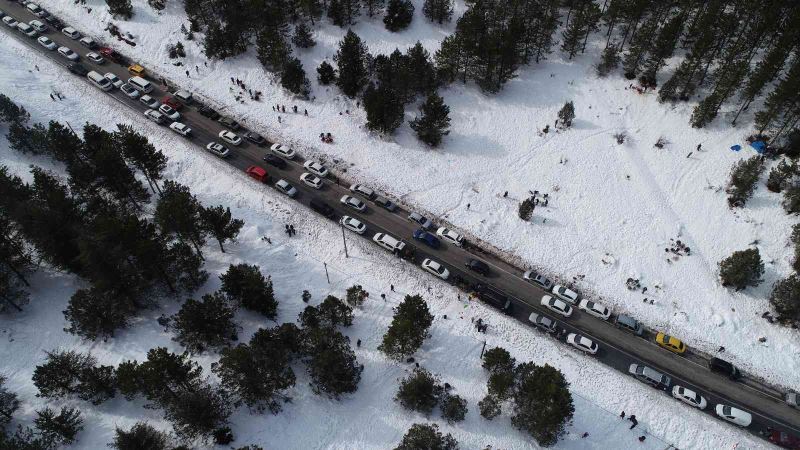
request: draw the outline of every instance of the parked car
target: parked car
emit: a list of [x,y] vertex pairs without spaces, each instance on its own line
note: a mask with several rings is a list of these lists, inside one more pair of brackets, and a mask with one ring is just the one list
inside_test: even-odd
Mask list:
[[247,175],[256,180],[265,183],[269,180],[269,176],[266,170],[258,166],[252,165],[247,168],[246,171]]
[[655,338],[655,342],[660,346],[677,354],[681,354],[685,353],[687,347],[683,342],[676,338],[672,336],[666,334],[660,331]]
[[596,354],[599,348],[598,344],[592,340],[586,337],[579,334],[573,333],[569,333],[566,339],[566,342],[576,348],[592,355]]
[[563,300],[568,302],[573,305],[578,304],[578,294],[575,292],[563,286],[559,285],[555,285],[551,290],[551,293]]
[[257,145],[261,146],[265,144],[266,142],[265,138],[259,134],[251,131],[249,131],[244,134],[245,138],[250,141]]
[[74,40],[80,39],[81,35],[78,31],[71,27],[66,27],[62,29],[62,33],[66,36]]
[[545,332],[550,333],[555,333],[557,330],[557,326],[556,322],[552,319],[544,315],[532,312],[529,316],[528,320],[533,323],[534,326]]
[[45,22],[46,22],[52,27],[57,30],[63,29],[64,25],[57,17],[52,15],[47,15],[49,16],[44,17]]
[[294,159],[296,154],[295,150],[289,147],[279,143],[274,143],[270,148],[273,153],[277,155],[290,160]]
[[110,72],[105,74],[104,73],[104,77],[110,81],[115,88],[119,88],[125,83],[120,79],[114,74]]
[[25,6],[27,10],[35,15],[36,15],[42,11],[42,7],[41,9],[37,4],[33,3],[26,3]]
[[240,126],[237,121],[230,117],[224,116],[219,119],[220,123],[224,126],[232,130],[237,130],[241,127]]
[[350,191],[357,194],[362,196],[370,200],[374,199],[376,195],[372,189],[360,184],[354,184],[349,187]]
[[486,263],[481,260],[470,258],[465,265],[467,268],[479,274],[484,276],[488,276],[490,272],[490,268]]
[[8,27],[12,28],[16,28],[19,23],[16,19],[10,16],[6,16],[2,18],[3,23],[7,25]]
[[128,61],[125,57],[113,49],[109,47],[101,47],[98,51],[104,58],[108,60],[121,65],[126,66]]
[[276,188],[290,197],[295,197],[297,194],[297,189],[285,180],[281,179],[275,183]]
[[178,101],[182,102],[187,105],[192,103],[193,99],[193,95],[191,92],[184,90],[178,90],[178,91],[174,93],[174,96],[177,100]]
[[440,241],[432,234],[428,232],[421,228],[419,228],[413,232],[413,238],[424,243],[432,248],[437,249],[440,247]]
[[444,240],[458,247],[463,247],[465,241],[463,237],[458,233],[448,228],[444,227],[439,227],[436,232],[437,235]]
[[800,409],[800,399],[798,395],[799,394],[794,392],[790,392],[785,395],[785,402],[790,406],[796,409]]
[[341,218],[339,222],[343,227],[360,235],[363,235],[366,230],[366,225],[357,219],[346,215]]
[[671,383],[671,378],[647,366],[634,363],[629,366],[629,373],[641,381],[646,383],[654,387],[665,389],[669,387]]
[[167,96],[162,99],[162,104],[168,105],[169,106],[173,109],[177,111],[181,110],[183,107],[183,103],[173,96]]
[[427,258],[421,263],[421,267],[428,272],[446,281],[449,276],[449,270],[439,263],[428,258]]
[[284,159],[279,157],[272,154],[268,154],[263,157],[263,161],[264,161],[268,164],[280,169],[284,169],[288,166]]
[[692,390],[677,385],[672,388],[672,396],[677,399],[701,410],[705,409],[707,405],[707,400],[703,397],[697,393]]
[[393,212],[398,208],[395,204],[385,197],[381,196],[377,196],[374,201],[374,203],[378,205],[391,212]]
[[800,449],[800,436],[795,434],[791,434],[785,431],[773,429],[768,437],[769,442],[773,443],[783,448],[794,450]]
[[213,120],[215,120],[219,119],[220,115],[213,109],[207,106],[204,106],[199,109],[200,114]]
[[[224,130],[219,132],[219,138],[226,142],[235,146],[239,146],[242,142],[242,138],[232,132],[227,130]],[[161,107],[166,106],[165,104]]]
[[746,427],[750,425],[752,421],[752,415],[749,413],[729,405],[717,404],[715,408],[716,415],[721,418],[742,427]]
[[331,206],[326,203],[316,199],[312,199],[309,204],[311,209],[328,218],[332,220],[335,218],[335,210]]
[[166,119],[161,113],[154,109],[149,109],[144,112],[145,116],[150,120],[158,124],[162,124]]
[[139,101],[146,106],[151,109],[154,109],[158,107],[158,101],[154,98],[149,95],[144,95],[140,97]]
[[608,320],[611,314],[610,309],[601,304],[586,299],[582,299],[578,305],[578,309],[583,311],[591,315],[599,318],[603,320]]
[[40,33],[42,33],[47,32],[49,28],[46,24],[39,20],[32,20],[29,24],[33,29]]
[[418,223],[425,231],[430,230],[433,226],[433,222],[428,219],[420,214],[415,212],[413,212],[408,216],[408,220],[414,222]]
[[318,162],[309,160],[304,163],[304,168],[309,172],[314,174],[321,178],[325,178],[328,174],[328,169]]
[[173,131],[187,138],[191,133],[192,129],[186,125],[180,122],[174,122],[168,127]]
[[70,61],[78,61],[79,59],[79,55],[67,47],[63,46],[62,46],[57,49],[58,53],[65,58]]
[[732,380],[736,380],[741,379],[742,375],[739,369],[731,363],[725,360],[713,356],[709,362],[709,367],[711,371],[719,373],[728,376]]
[[132,76],[144,78],[146,73],[146,70],[142,65],[135,63],[128,66],[128,70],[129,74],[134,75]]
[[643,328],[641,324],[637,321],[631,317],[623,314],[619,314],[616,318],[615,325],[619,328],[633,333],[638,336],[641,336],[643,333]]
[[570,317],[573,311],[573,308],[561,299],[555,298],[549,295],[544,295],[540,302],[541,306],[549,309],[552,311],[565,317]]
[[45,48],[52,51],[57,49],[58,45],[49,38],[45,36],[40,36],[37,40],[40,45]]
[[87,75],[89,73],[89,69],[85,67],[85,66],[78,62],[73,62],[68,65],[68,70],[72,73],[79,76],[83,77]]
[[513,311],[513,304],[504,293],[498,291],[490,286],[486,286],[479,284],[474,288],[477,293],[479,298],[483,301],[497,308],[506,314],[511,314]]
[[130,98],[134,99],[138,98],[140,94],[139,91],[129,84],[128,83],[124,83],[120,88],[120,89],[124,94]]
[[161,104],[158,109],[161,113],[171,120],[176,121],[180,119],[181,117],[180,113],[170,106],[166,104]]
[[34,38],[38,35],[37,31],[31,26],[27,23],[23,22],[19,22],[17,25],[17,30],[21,32],[23,34],[29,37]]
[[213,154],[219,157],[224,158],[230,154],[230,150],[222,144],[214,142],[210,142],[212,143],[207,144],[206,149]]
[[532,270],[529,270],[523,273],[523,279],[539,286],[548,291],[552,288],[553,285],[551,280],[547,279],[544,275],[538,273]]
[[385,233],[376,233],[373,237],[373,241],[380,246],[396,254],[400,254],[406,247],[406,243]]
[[88,36],[85,36],[81,38],[80,37],[79,41],[82,45],[90,49],[96,49],[98,45],[94,39]]
[[348,195],[344,195],[340,200],[341,203],[357,211],[362,212],[366,210],[366,205],[360,200],[354,197]]
[[321,189],[323,185],[322,180],[318,177],[309,173],[303,173],[299,178],[304,183],[309,186],[315,189]]
[[99,65],[104,63],[106,61],[105,60],[102,56],[95,52],[90,52],[86,54],[86,58],[94,63]]

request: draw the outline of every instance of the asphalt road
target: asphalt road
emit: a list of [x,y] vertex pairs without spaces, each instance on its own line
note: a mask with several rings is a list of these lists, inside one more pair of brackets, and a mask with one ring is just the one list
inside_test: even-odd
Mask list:
[[[245,140],[239,148],[223,143],[233,151],[225,161],[243,171],[251,165],[258,165],[266,169],[272,178],[269,185],[283,177],[299,190],[295,200],[307,206],[311,199],[322,200],[334,209],[338,218],[345,214],[357,218],[366,224],[368,229],[363,237],[369,239],[377,232],[384,232],[403,240],[414,250],[411,260],[418,265],[426,257],[442,263],[451,273],[450,282],[458,276],[464,281],[460,287],[471,290],[479,283],[501,292],[513,302],[512,316],[529,325],[528,316],[534,311],[556,320],[560,328],[570,333],[579,333],[597,342],[600,348],[595,359],[626,374],[631,363],[645,364],[671,377],[673,385],[681,385],[699,393],[709,401],[704,412],[716,418],[714,407],[719,403],[730,405],[749,412],[753,415],[753,422],[747,429],[755,435],[770,428],[800,436],[800,412],[787,406],[777,393],[769,389],[759,389],[757,383],[736,382],[709,370],[704,358],[697,354],[679,356],[655,345],[649,332],[642,339],[615,327],[612,323],[598,319],[575,309],[571,317],[565,319],[539,306],[540,299],[547,292],[521,278],[522,271],[502,259],[471,246],[460,248],[442,242],[440,249],[433,249],[412,239],[412,234],[419,226],[407,220],[408,211],[400,209],[392,213],[362,198],[368,206],[365,212],[358,212],[341,204],[338,199],[351,192],[328,177],[322,189],[317,190],[303,184],[298,178],[304,171],[300,157],[290,161],[286,169],[280,170],[266,164],[261,160],[268,151],[268,145],[260,147]],[[180,121],[190,126],[194,132],[187,140],[198,145],[198,151],[204,151],[209,141],[222,142],[217,136],[224,127],[219,123],[199,114],[197,104],[182,108]],[[98,66],[84,58],[89,49],[59,32],[52,29],[44,34],[60,46],[64,45],[79,53],[83,65],[102,74],[112,72],[124,81],[130,77],[127,68],[108,62]],[[55,51],[49,51],[30,38],[0,23],[0,28],[31,48],[65,68],[69,62]],[[19,3],[3,0],[0,9],[18,19],[28,22],[36,18]],[[140,101],[129,98],[116,88],[107,93],[122,104],[141,113],[148,109]],[[464,269],[467,261],[475,257],[489,264],[491,272],[488,278]],[[150,95],[159,100],[168,94],[158,82],[151,79],[156,88]],[[564,351],[577,351],[563,342],[563,338],[553,337]],[[348,240],[359,236],[347,230]],[[85,77],[75,77],[83,82],[89,83]],[[143,114],[141,120],[148,121]]]

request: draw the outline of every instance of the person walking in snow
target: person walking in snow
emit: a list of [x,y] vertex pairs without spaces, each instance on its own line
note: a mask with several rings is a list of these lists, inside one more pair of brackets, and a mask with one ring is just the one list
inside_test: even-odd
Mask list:
[[632,422],[632,424],[629,429],[631,429],[631,430],[637,426],[638,424],[638,422],[635,415],[632,415],[627,419]]

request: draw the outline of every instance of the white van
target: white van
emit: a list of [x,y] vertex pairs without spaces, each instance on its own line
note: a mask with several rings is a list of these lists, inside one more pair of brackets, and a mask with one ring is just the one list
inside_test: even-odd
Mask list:
[[175,98],[176,98],[181,101],[185,104],[190,104],[194,95],[190,92],[185,90],[180,90],[174,94]]
[[382,247],[394,253],[400,253],[406,247],[406,243],[399,240],[387,234],[383,233],[376,233],[373,238],[373,241]]
[[138,76],[135,76],[128,79],[128,83],[134,88],[139,91],[145,94],[152,92],[154,88],[152,84],[148,81],[143,78]]
[[109,91],[113,86],[110,80],[106,78],[101,74],[94,71],[90,71],[87,75],[87,77],[95,86],[104,91]]

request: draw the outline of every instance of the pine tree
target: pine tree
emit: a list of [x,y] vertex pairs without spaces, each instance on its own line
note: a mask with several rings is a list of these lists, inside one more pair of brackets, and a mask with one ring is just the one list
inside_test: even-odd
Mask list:
[[203,208],[199,202],[191,193],[189,188],[167,179],[164,184],[162,195],[159,199],[154,216],[155,221],[164,235],[175,235],[180,239],[193,245],[198,255],[202,256],[200,248],[205,242],[207,232],[202,225],[200,214]]
[[324,394],[337,400],[341,395],[355,392],[358,388],[364,366],[359,365],[346,337],[339,332],[329,327],[316,327],[304,330],[304,351],[306,355],[307,371],[312,380],[311,385],[313,391],[318,394]]
[[778,165],[771,169],[766,184],[769,191],[778,193],[782,191],[790,179],[798,173],[798,168],[796,162],[787,163],[787,160],[781,160]]
[[425,95],[435,90],[438,85],[436,70],[429,53],[418,40],[415,45],[407,50],[405,58],[410,85],[409,86],[412,91],[417,94]]
[[352,30],[348,30],[347,34],[339,43],[339,48],[334,58],[338,68],[338,74],[337,85],[345,96],[353,98],[358,94],[365,85],[367,81],[367,63],[369,55],[366,46],[358,36]]
[[307,99],[310,93],[310,84],[307,78],[302,64],[298,58],[290,58],[285,64],[281,73],[281,84],[284,88],[303,99]]
[[504,372],[509,372],[513,371],[516,363],[515,359],[510,354],[508,351],[501,347],[495,347],[486,351],[483,356],[482,367],[491,373]]
[[127,327],[135,313],[135,308],[127,298],[94,288],[80,289],[71,296],[67,309],[63,311],[65,318],[70,326],[63,331],[92,340],[103,338],[112,337],[116,331]]
[[7,96],[0,93],[0,123],[27,123],[30,119],[30,114],[22,107],[16,104]]
[[786,278],[776,281],[774,285],[769,299],[771,304],[776,310],[779,320],[790,322],[795,322],[800,320],[800,279],[795,273]]
[[300,315],[299,320],[303,327],[308,328],[328,328],[333,329],[340,325],[347,327],[352,325],[353,314],[352,313],[352,307],[346,304],[341,300],[334,296],[328,295],[324,301],[317,307],[307,306]]
[[[763,133],[767,128],[785,128],[786,124],[791,122],[797,116],[796,112],[800,103],[800,57],[795,57],[789,69],[786,73],[780,80],[774,90],[767,96],[763,109],[755,114],[755,124],[759,134]],[[774,134],[773,139],[778,137],[780,130]],[[781,120],[788,117],[789,121],[785,121],[781,125]]]
[[417,137],[423,142],[430,146],[435,147],[441,143],[442,137],[449,134],[448,128],[450,124],[449,111],[449,107],[445,105],[443,99],[437,93],[433,92],[427,98],[425,102],[421,107],[422,116],[409,122],[411,128],[417,133]]
[[532,363],[523,363],[517,369],[517,382],[515,386],[513,395],[514,409],[511,419],[513,425],[520,430],[528,433],[542,446],[553,446],[564,434],[567,423],[571,421],[574,413],[574,407],[568,383],[560,371],[548,365],[538,366]]
[[137,422],[127,432],[116,427],[114,441],[108,445],[116,450],[140,450],[144,449],[151,450],[167,450],[174,447],[172,441],[167,434],[156,429],[145,422]]
[[783,205],[785,211],[789,214],[796,214],[800,212],[800,184],[793,184],[787,188],[784,194]]
[[724,287],[732,286],[738,291],[750,286],[757,286],[763,281],[760,277],[764,274],[764,265],[761,259],[758,249],[747,249],[749,250],[737,251],[730,256],[719,262],[720,278]]
[[197,390],[203,384],[202,375],[202,368],[195,362],[190,359],[188,352],[180,354],[171,353],[166,348],[160,347],[148,351],[146,361],[139,363],[134,361],[121,364],[117,371],[120,373],[119,380],[123,380],[122,374],[125,374],[127,382],[119,385],[127,388],[120,391],[128,398],[132,399],[137,393],[141,393],[153,405],[165,408],[180,392]]
[[360,285],[354,285],[347,289],[345,298],[348,304],[352,307],[360,307],[369,296],[369,293]]
[[646,56],[656,44],[656,40],[652,37],[656,35],[659,25],[662,21],[662,14],[666,9],[662,6],[649,17],[639,29],[631,40],[628,52],[623,59],[623,70],[627,79],[634,79],[638,74]]
[[328,7],[328,16],[331,20],[333,24],[343,28],[355,24],[360,11],[360,2],[356,0],[331,0]]
[[518,211],[518,215],[522,220],[526,221],[530,221],[534,211],[534,201],[530,198],[526,198],[519,204]]
[[676,15],[664,24],[658,34],[652,46],[649,50],[649,54],[644,63],[644,77],[650,81],[650,84],[655,85],[655,79],[658,72],[666,63],[666,60],[670,58],[673,54],[685,22],[685,15]]
[[580,4],[571,21],[568,21],[567,25],[563,33],[562,50],[568,54],[571,60],[579,50],[583,50],[589,34],[597,28],[597,22],[600,17],[600,11],[598,6],[592,1],[585,1]]
[[451,434],[442,435],[436,424],[413,424],[403,437],[401,443],[393,450],[458,450],[458,444]]
[[292,37],[292,41],[297,47],[305,49],[310,48],[316,45],[311,29],[308,26],[305,21],[302,21],[295,26],[294,33]]
[[378,349],[394,359],[400,360],[412,354],[419,349],[424,341],[428,336],[428,331],[433,320],[426,303],[419,295],[407,295],[403,301],[394,310],[394,317]]
[[227,297],[231,303],[259,313],[270,319],[274,320],[277,314],[278,303],[275,298],[271,279],[263,277],[259,267],[255,265],[240,264],[238,265],[230,265],[226,273],[220,276],[222,284],[220,289]]
[[440,408],[442,415],[450,424],[463,421],[468,411],[467,405],[467,401],[460,396],[448,393],[443,396],[440,402]]
[[426,370],[421,368],[417,368],[408,377],[401,380],[395,398],[395,400],[408,410],[419,412],[427,415],[431,413],[434,407],[439,403],[439,399],[443,392],[443,388],[439,384],[439,380],[432,374]]
[[224,208],[221,204],[215,207],[201,208],[200,215],[203,227],[207,233],[217,240],[221,251],[224,253],[223,243],[227,240],[235,241],[244,223],[241,219],[232,219],[230,208]]
[[317,69],[319,83],[323,85],[328,85],[337,80],[335,69],[326,61],[323,61]]
[[116,18],[121,18],[125,20],[131,19],[133,15],[133,10],[132,5],[130,0],[106,0],[109,9],[109,13]]
[[574,105],[572,101],[568,101],[561,109],[558,114],[559,121],[562,128],[569,128],[572,124],[575,117],[575,112]]
[[597,64],[596,71],[598,76],[603,77],[607,76],[610,72],[618,67],[620,60],[619,52],[616,45],[610,45],[604,49],[602,54],[600,63]]
[[[229,443],[231,439],[225,435],[231,433],[226,427],[228,418],[232,412],[230,402],[224,397],[225,393],[207,384],[204,384],[193,390],[184,390],[177,394],[165,408],[164,417],[171,422],[177,435],[184,440],[208,439],[219,436],[225,438]],[[221,443],[219,437],[216,442]]]
[[430,21],[439,23],[440,25],[451,20],[453,13],[453,0],[424,0],[423,13]]
[[408,57],[400,52],[399,49],[395,49],[389,56],[383,55],[378,55],[374,58],[372,71],[376,84],[392,91],[403,105],[411,101],[415,97],[413,76],[410,70],[410,62]]
[[36,427],[42,437],[51,442],[56,442],[62,445],[70,445],[74,443],[76,435],[83,429],[83,422],[80,411],[74,408],[62,407],[58,414],[48,407],[41,410],[36,411],[37,417],[34,421]]
[[19,408],[19,401],[16,394],[8,390],[4,385],[6,381],[6,377],[0,375],[0,435],[7,424],[12,420],[14,412]]
[[387,134],[391,134],[402,124],[404,113],[403,103],[395,91],[391,88],[382,83],[376,88],[374,84],[370,83],[363,95],[363,103],[367,118],[367,128],[371,130]]
[[741,160],[735,163],[731,171],[729,184],[726,190],[729,205],[733,207],[742,207],[752,196],[759,178],[765,167],[762,158],[758,156],[754,156],[745,160]]
[[58,445],[35,432],[29,427],[24,428],[18,424],[16,431],[12,434],[6,435],[5,431],[0,430],[0,448],[11,450],[51,450]]
[[199,302],[193,299],[188,299],[181,308],[179,312],[172,317],[172,322],[176,332],[175,340],[186,347],[189,352],[196,353],[202,352],[207,348],[212,348],[224,346],[237,338],[236,326],[233,321],[234,311],[227,303],[226,298],[221,293],[205,294]]
[[363,0],[363,3],[367,10],[368,17],[372,18],[376,12],[383,8],[384,4],[384,0]]
[[84,400],[90,401],[94,404],[99,404],[108,399],[113,397],[116,391],[113,368],[106,366],[95,366],[96,358],[73,351],[55,351],[46,353],[47,362],[35,368],[32,380],[39,391],[38,396],[49,398],[61,398],[71,395],[75,395]]
[[502,411],[500,401],[495,397],[490,394],[479,401],[478,405],[481,416],[487,419],[487,420],[491,420],[499,415]]
[[287,42],[284,28],[264,28],[257,36],[256,42],[258,59],[266,70],[274,72],[281,72],[284,66],[289,60],[291,56],[291,48]]
[[413,20],[414,6],[409,0],[389,0],[388,3],[386,14],[383,21],[387,30],[394,32],[402,30],[408,27]]
[[[126,162],[137,169],[144,175],[151,187],[160,191],[158,183],[163,177],[163,172],[166,168],[167,158],[160,150],[156,150],[154,146],[150,143],[147,137],[135,131],[130,125],[118,124],[117,129],[113,136],[119,150],[122,154]],[[48,134],[53,135],[54,131],[54,127],[52,123]]]

